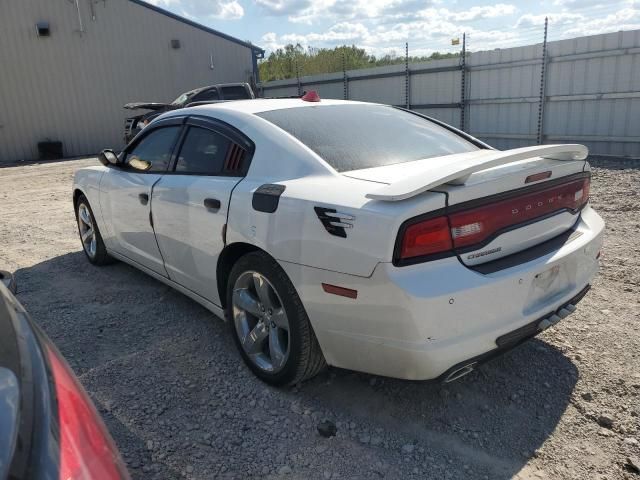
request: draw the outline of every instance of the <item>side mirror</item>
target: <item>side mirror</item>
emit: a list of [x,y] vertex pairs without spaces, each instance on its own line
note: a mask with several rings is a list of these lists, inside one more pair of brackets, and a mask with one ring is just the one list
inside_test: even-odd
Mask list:
[[119,162],[118,156],[110,149],[104,149],[100,154],[98,158],[101,163],[106,166],[112,165],[116,166]]

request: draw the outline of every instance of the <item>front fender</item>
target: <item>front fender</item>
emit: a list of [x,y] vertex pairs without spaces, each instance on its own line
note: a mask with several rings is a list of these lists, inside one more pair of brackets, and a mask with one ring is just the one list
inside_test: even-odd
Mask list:
[[108,235],[104,235],[108,229],[105,220],[100,199],[100,184],[103,176],[109,167],[99,166],[92,166],[79,169],[74,173],[73,188],[73,195],[74,203],[79,193],[83,194],[88,200],[99,228],[102,233],[105,240]]

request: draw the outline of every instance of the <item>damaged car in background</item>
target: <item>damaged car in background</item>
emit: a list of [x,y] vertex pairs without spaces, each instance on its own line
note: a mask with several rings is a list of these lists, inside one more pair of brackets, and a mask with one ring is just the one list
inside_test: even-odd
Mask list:
[[499,151],[461,131],[432,118],[393,106],[338,100],[321,100],[313,91],[298,99],[265,99],[209,104],[165,113],[146,128],[119,156],[108,150],[101,155],[103,165],[79,169],[74,177],[73,198],[81,242],[89,262],[100,266],[118,258],[186,294],[228,322],[242,359],[258,377],[274,385],[292,384],[315,376],[325,365],[411,380],[454,380],[470,372],[483,361],[519,345],[573,312],[598,270],[604,222],[589,204],[590,170],[583,145],[543,145]]
[[148,112],[131,117],[125,119],[124,141],[126,145],[152,120],[167,111],[183,108],[187,106],[213,102],[255,98],[253,91],[248,83],[227,83],[202,87],[183,93],[171,103],[143,102],[135,102],[126,104],[123,108],[130,110],[148,110]]

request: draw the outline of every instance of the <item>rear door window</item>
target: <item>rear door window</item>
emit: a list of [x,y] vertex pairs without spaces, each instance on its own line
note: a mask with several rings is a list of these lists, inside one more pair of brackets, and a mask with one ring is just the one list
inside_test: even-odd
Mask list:
[[175,170],[178,173],[198,174],[207,175],[218,175],[222,173],[224,166],[226,155],[231,142],[223,135],[207,129],[191,126],[188,131],[178,157]]
[[225,100],[230,100],[245,99],[250,98],[248,92],[244,86],[227,86],[225,87],[221,87],[223,96]]
[[306,145],[339,172],[376,167],[477,150],[479,148],[459,135],[417,115],[390,106],[363,104],[344,104],[340,105],[323,105],[266,111],[256,114],[289,133]]

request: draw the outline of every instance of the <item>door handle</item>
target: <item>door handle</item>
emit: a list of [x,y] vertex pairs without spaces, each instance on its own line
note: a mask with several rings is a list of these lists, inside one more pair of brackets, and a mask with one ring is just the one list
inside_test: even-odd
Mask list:
[[139,200],[142,205],[147,205],[149,200],[149,195],[146,193],[140,193],[138,197],[139,197]]
[[220,200],[212,198],[206,198],[203,203],[206,208],[212,210],[219,210],[221,206],[221,204]]

